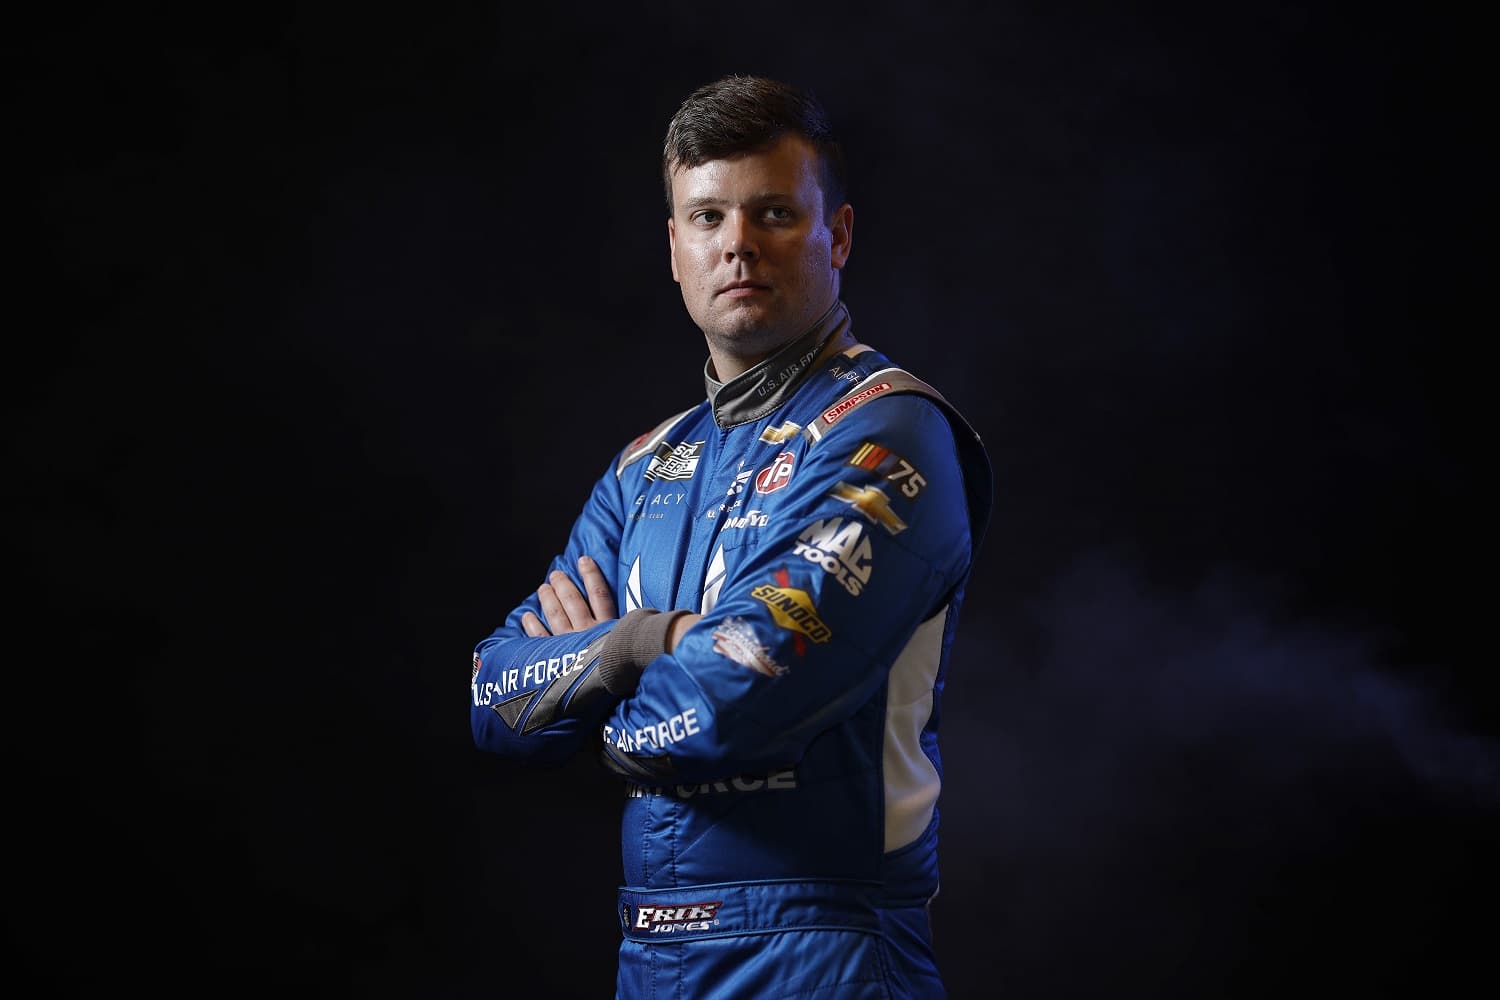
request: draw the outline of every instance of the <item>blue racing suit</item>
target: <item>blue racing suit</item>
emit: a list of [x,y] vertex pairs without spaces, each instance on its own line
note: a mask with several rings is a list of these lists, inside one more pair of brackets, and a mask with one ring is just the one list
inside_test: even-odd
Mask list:
[[[945,994],[932,949],[927,906],[938,890],[939,702],[966,585],[991,506],[991,470],[983,446],[965,420],[932,388],[852,338],[848,309],[838,302],[807,334],[727,384],[705,374],[708,398],[630,442],[608,463],[553,565],[580,584],[577,557],[591,555],[613,585],[622,615],[577,633],[530,639],[520,627],[523,612],[542,613],[534,594],[474,649],[471,720],[476,747],[546,765],[590,749],[625,780],[618,997],[939,997]],[[704,615],[665,653],[670,622],[687,611]]]

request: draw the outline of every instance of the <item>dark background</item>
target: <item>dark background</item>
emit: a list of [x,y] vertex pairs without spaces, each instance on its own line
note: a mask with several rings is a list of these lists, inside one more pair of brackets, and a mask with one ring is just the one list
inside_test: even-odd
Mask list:
[[1441,994],[1492,947],[1500,775],[1488,573],[1474,471],[1484,371],[1476,360],[1479,208],[1495,176],[1474,147],[1482,116],[1474,26],[1332,3],[1136,7],[980,4],[720,8],[676,2],[654,10],[465,8],[67,8],[13,22],[8,154],[15,237],[4,489],[15,645],[8,659],[6,940],[39,996],[127,986],[211,996],[308,986],[347,996],[611,996],[620,787],[590,760],[538,774],[474,750],[467,723],[470,651],[536,583],[595,477],[626,440],[698,398],[704,348],[670,279],[656,157],[667,118],[692,88],[728,71],[776,74],[814,89],[841,125],[852,164],[857,237],[844,289],[858,332],[959,403],[991,447],[999,495],[956,647],[945,711],[943,890],[935,908],[936,947],[954,996],[1115,997],[1413,996]]

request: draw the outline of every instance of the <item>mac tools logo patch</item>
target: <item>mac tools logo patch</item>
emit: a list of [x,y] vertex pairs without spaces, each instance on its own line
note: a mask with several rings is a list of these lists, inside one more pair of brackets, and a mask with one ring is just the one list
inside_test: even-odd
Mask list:
[[644,474],[645,480],[660,481],[677,481],[690,479],[696,471],[705,441],[679,443],[675,447],[666,442],[658,446],[653,455]]
[[841,516],[815,522],[802,532],[794,546],[794,554],[802,556],[835,577],[838,583],[852,596],[858,596],[869,582],[872,572],[873,550],[861,524],[851,517],[846,524]]

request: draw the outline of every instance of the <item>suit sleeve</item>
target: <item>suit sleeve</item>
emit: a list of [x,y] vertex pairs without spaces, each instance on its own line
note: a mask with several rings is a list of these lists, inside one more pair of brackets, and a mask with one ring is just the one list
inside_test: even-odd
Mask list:
[[738,528],[726,545],[737,545],[717,602],[684,637],[673,654],[661,654],[646,665],[633,695],[613,705],[602,730],[605,765],[641,783],[717,780],[794,764],[817,735],[853,716],[885,682],[888,669],[920,626],[941,612],[969,573],[971,545],[963,479],[952,428],[938,407],[918,395],[902,395],[870,402],[815,443],[798,440],[783,497],[763,524]]
[[[471,683],[471,730],[477,748],[539,764],[560,764],[593,739],[603,718],[619,700],[606,683],[609,639],[618,621],[604,622],[584,631],[538,638],[529,638],[521,628],[522,615],[528,610],[543,618],[539,602],[534,592],[510,612],[503,624],[474,647]],[[622,526],[619,485],[613,462],[597,482],[573,526],[564,551],[554,557],[548,569],[565,571],[582,590],[576,559],[587,553],[604,566],[614,565],[619,548]]]

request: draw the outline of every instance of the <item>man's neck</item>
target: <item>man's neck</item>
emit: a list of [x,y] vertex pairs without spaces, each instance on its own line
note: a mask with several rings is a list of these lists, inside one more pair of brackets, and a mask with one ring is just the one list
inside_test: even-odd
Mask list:
[[721,382],[728,382],[752,368],[786,345],[782,344],[763,354],[744,356],[727,355],[714,349],[710,346],[709,350],[711,370],[714,378]]
[[797,330],[766,350],[752,354],[731,354],[723,347],[718,347],[710,340],[708,344],[709,358],[712,376],[721,382],[728,382],[743,374],[784,349],[790,344],[804,337],[814,325],[823,321],[840,300],[835,296],[824,311],[812,325]]

